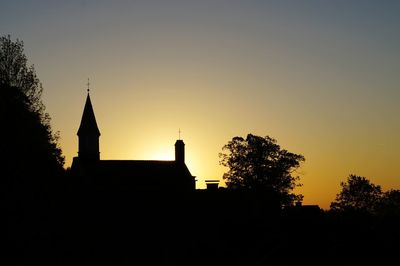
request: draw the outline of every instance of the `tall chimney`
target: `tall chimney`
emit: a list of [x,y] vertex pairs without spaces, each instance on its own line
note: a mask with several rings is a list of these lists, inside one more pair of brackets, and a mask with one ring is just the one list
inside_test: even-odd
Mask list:
[[177,163],[184,164],[185,162],[185,145],[183,141],[184,140],[178,140],[176,141],[175,146],[175,160]]

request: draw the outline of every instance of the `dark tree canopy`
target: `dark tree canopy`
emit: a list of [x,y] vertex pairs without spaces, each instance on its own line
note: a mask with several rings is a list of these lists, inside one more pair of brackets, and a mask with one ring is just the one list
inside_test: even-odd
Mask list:
[[233,189],[242,189],[266,192],[274,194],[282,205],[290,205],[297,201],[301,201],[303,196],[292,193],[293,188],[301,185],[299,182],[299,176],[295,176],[294,173],[305,159],[302,155],[295,154],[283,149],[278,145],[276,140],[268,136],[264,137],[248,134],[246,139],[239,137],[235,137],[223,147],[223,152],[219,154],[220,158],[220,164],[230,169],[222,176],[225,181],[228,188]]
[[379,206],[379,212],[384,215],[386,215],[400,217],[400,190],[392,189],[391,190],[384,192]]
[[346,182],[341,182],[342,189],[339,194],[337,194],[335,201],[331,203],[331,209],[335,211],[353,211],[371,213],[375,213],[379,205],[382,198],[382,192],[381,187],[370,182],[367,178],[360,176],[355,175],[351,174],[348,178]]
[[9,35],[7,36],[0,36],[0,83],[20,90],[27,98],[27,105],[31,111],[35,112],[43,116],[42,119],[45,119],[44,106],[41,100],[42,90],[42,85],[38,79],[33,65],[29,66],[27,64],[27,59],[24,53],[24,46],[23,42],[17,39],[14,43]]
[[0,145],[2,156],[2,170],[3,181],[19,182],[23,180],[35,179],[32,177],[50,177],[62,172],[64,161],[61,151],[58,144],[58,134],[53,134],[50,124],[50,118],[44,107],[41,99],[42,87],[37,77],[33,66],[28,67],[26,57],[23,52],[23,45],[22,41],[16,40],[14,43],[9,36],[5,37],[0,37],[0,109],[1,129],[0,134],[2,141]]

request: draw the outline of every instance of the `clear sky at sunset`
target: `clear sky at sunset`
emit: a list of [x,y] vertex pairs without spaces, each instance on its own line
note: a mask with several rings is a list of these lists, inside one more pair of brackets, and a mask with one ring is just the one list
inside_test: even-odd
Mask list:
[[0,34],[23,40],[29,64],[34,64],[44,89],[43,100],[52,118],[52,129],[60,131],[62,148],[68,168],[77,152],[77,133],[85,101],[87,78],[90,78],[92,102],[101,133],[100,148],[102,159],[173,159],[175,142],[180,127],[186,146],[186,161],[191,173],[197,177],[197,187],[204,188],[206,179],[221,179],[225,169],[219,165],[218,152],[233,136],[244,136],[248,133],[273,136],[284,149],[305,155],[306,161],[298,172],[304,185],[298,190],[305,195],[304,202],[327,208],[340,188],[340,183],[350,174],[362,175],[386,189],[400,187],[400,1],[218,1],[8,1],[0,0]]

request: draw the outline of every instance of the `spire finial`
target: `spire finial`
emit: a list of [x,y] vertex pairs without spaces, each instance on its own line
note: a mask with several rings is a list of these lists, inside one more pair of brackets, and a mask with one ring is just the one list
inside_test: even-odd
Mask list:
[[87,85],[87,92],[89,93],[90,92],[90,88],[89,85],[90,87],[89,77],[86,85]]
[[181,140],[181,132],[180,127],[178,132],[179,134],[179,140]]

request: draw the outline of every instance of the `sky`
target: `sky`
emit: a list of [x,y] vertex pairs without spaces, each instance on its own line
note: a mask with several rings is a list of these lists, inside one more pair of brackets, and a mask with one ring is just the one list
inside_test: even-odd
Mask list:
[[400,75],[400,1],[264,1],[258,0],[144,1],[17,1],[0,0],[0,34],[23,40],[29,64],[33,64],[44,89],[43,99],[47,112],[51,115],[53,131],[60,131],[60,142],[68,167],[77,154],[78,144],[77,133],[86,97],[87,79],[90,78],[90,94],[100,132],[101,159],[174,159],[174,146],[179,130],[186,145],[186,162],[192,174],[197,177],[197,188],[204,188],[206,179],[221,179],[227,169],[219,165],[219,154],[225,144],[235,136],[245,137],[248,133],[276,138],[282,148],[305,156],[306,161],[297,172],[303,186],[295,191],[304,195],[304,204],[317,204],[326,209],[340,190],[340,182],[345,181],[349,174],[363,175],[384,189],[400,189]]

